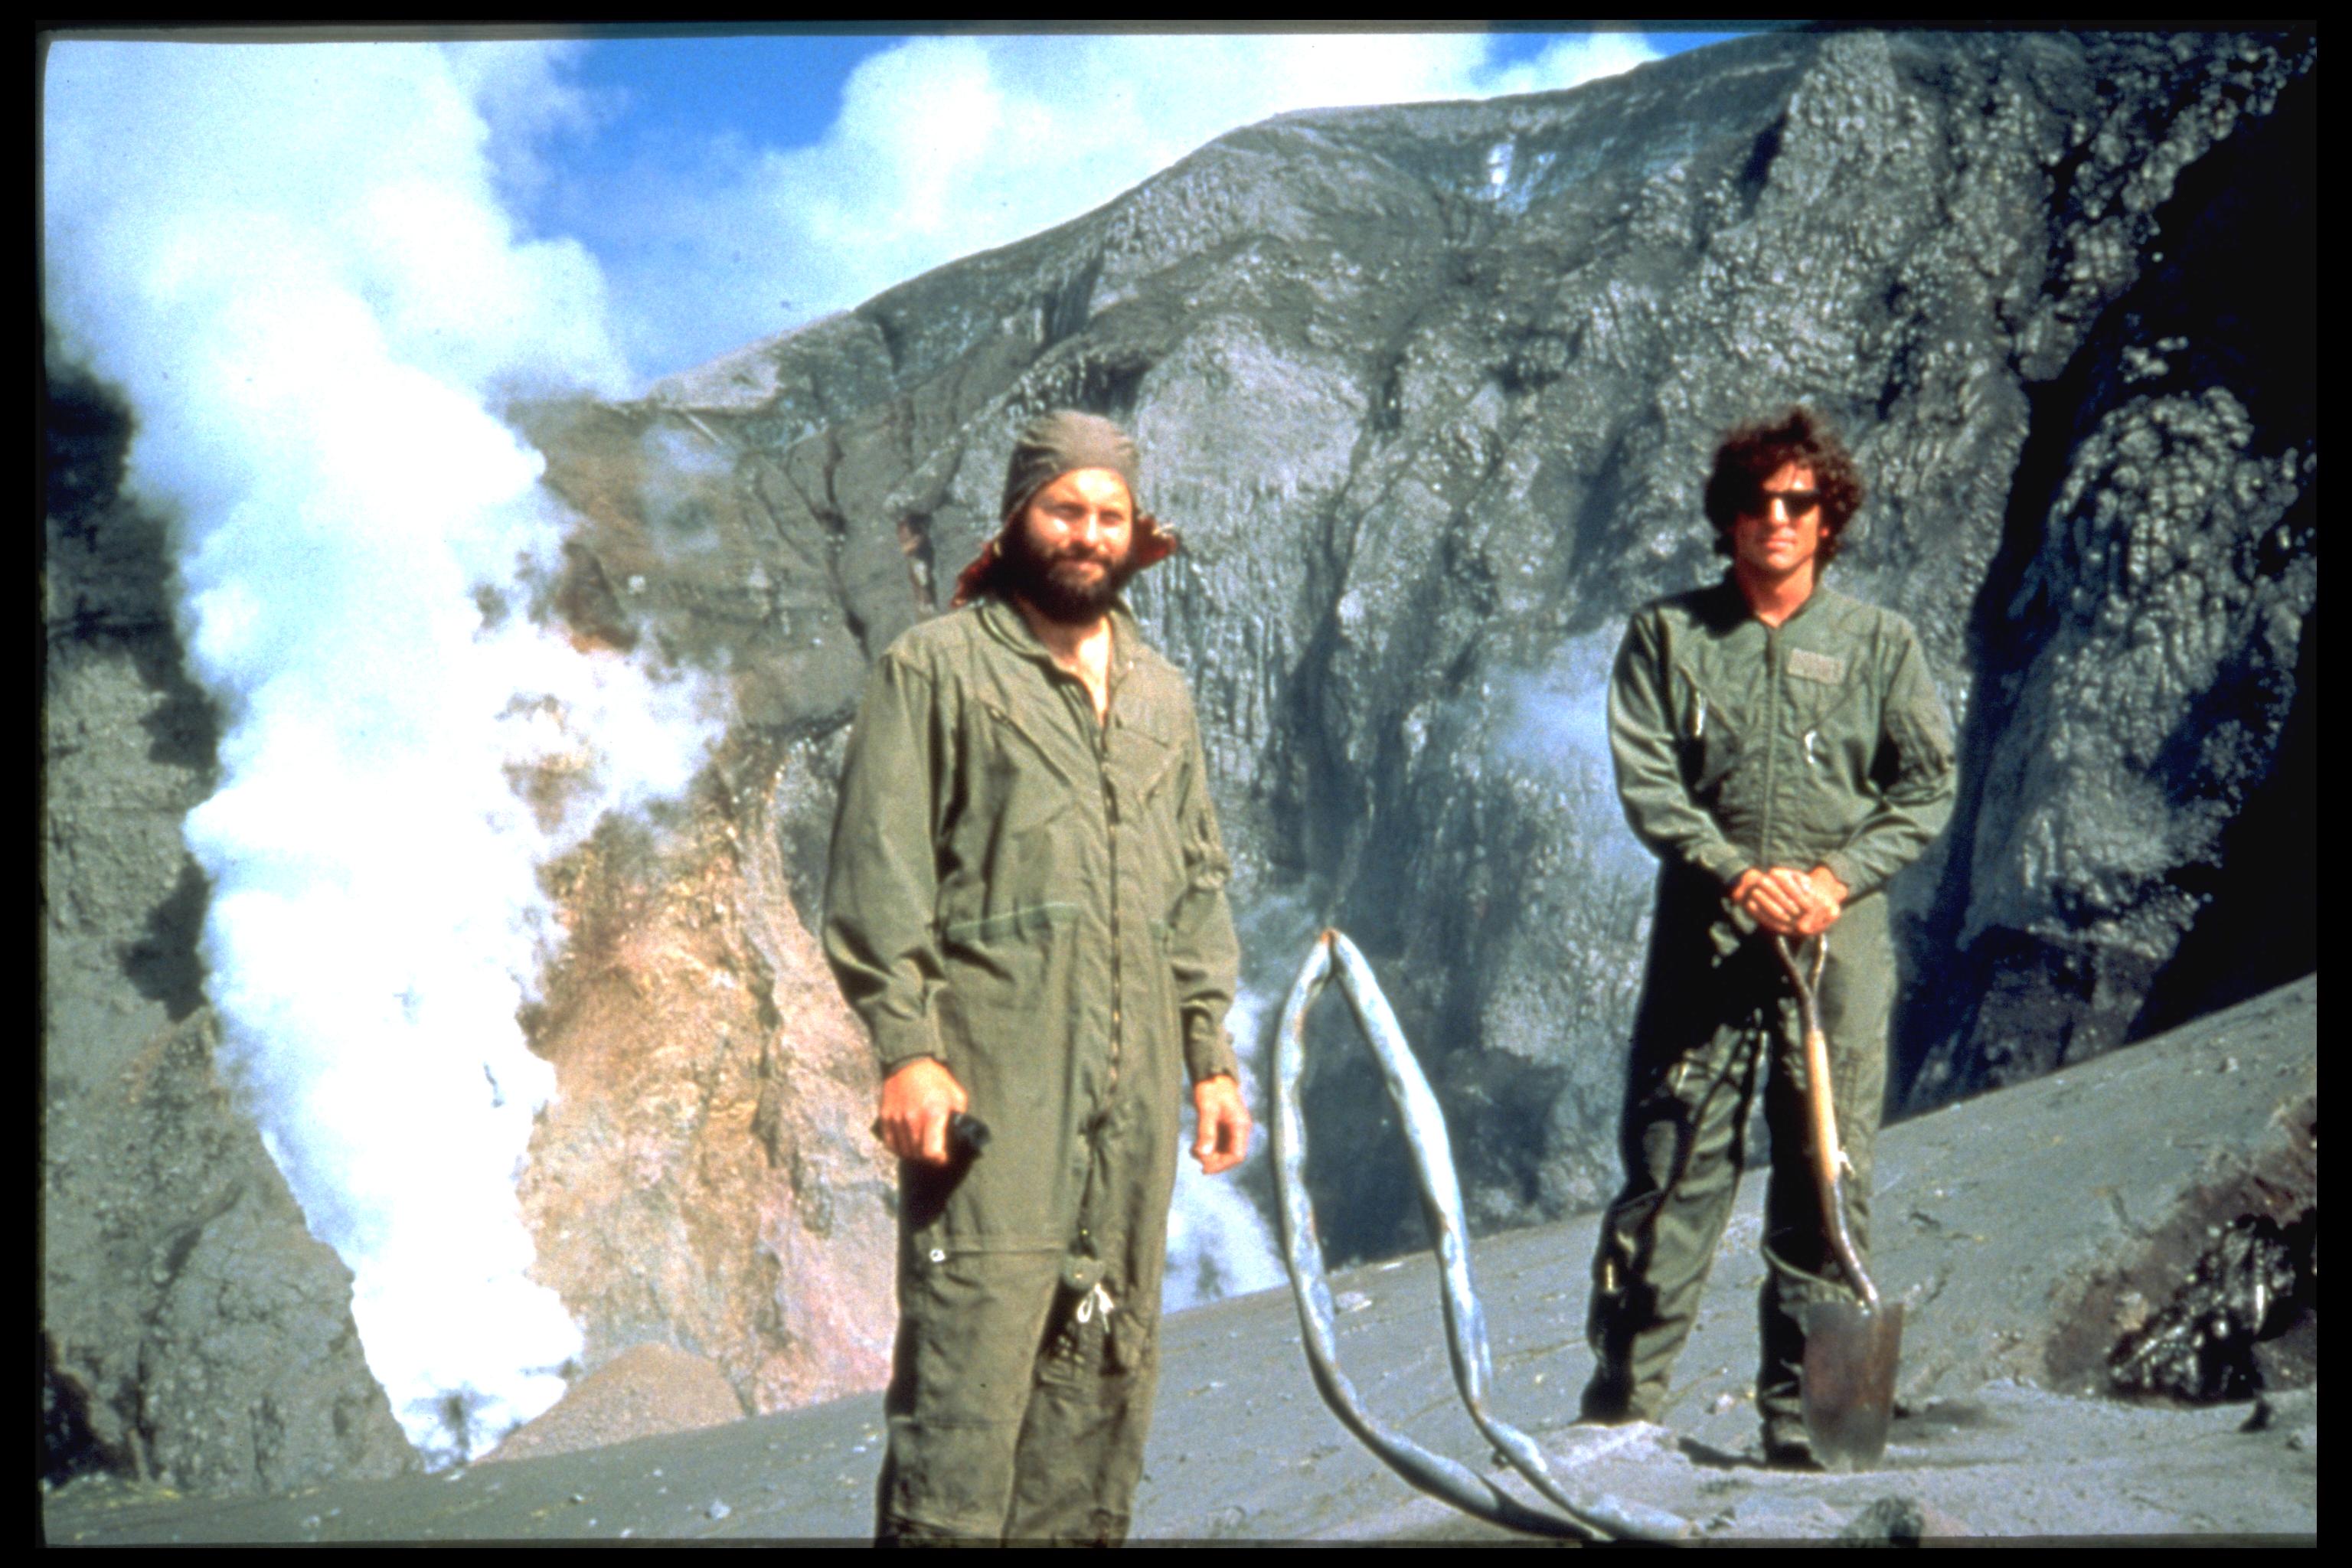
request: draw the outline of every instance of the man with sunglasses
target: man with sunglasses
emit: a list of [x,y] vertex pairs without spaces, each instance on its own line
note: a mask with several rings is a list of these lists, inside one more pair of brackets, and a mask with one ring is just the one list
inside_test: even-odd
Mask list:
[[1871,1154],[1883,1100],[1886,1037],[1897,982],[1884,888],[1943,828],[1952,808],[1954,765],[1950,724],[1911,626],[1821,584],[1864,494],[1851,455],[1821,417],[1801,407],[1727,436],[1706,490],[1706,510],[1731,567],[1717,585],[1652,602],[1634,616],[1612,676],[1611,737],[1621,800],[1633,829],[1662,861],[1644,990],[1638,1006],[1621,1132],[1626,1183],[1602,1219],[1587,1328],[1598,1365],[1582,1398],[1581,1419],[1603,1423],[1659,1418],[1673,1363],[1688,1335],[1736,1194],[1750,1109],[1760,1089],[1770,1138],[1757,1400],[1768,1464],[1814,1468],[1801,1418],[1802,1304],[1836,1289],[1819,1199],[1806,1163],[1801,1040],[1792,990],[1770,939],[1828,940],[1819,994],[1841,1139],[1854,1166],[1850,1228],[1866,1250]]

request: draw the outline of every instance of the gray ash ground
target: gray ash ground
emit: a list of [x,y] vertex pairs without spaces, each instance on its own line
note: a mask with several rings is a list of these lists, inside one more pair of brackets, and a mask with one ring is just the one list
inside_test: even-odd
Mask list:
[[[1761,1183],[1748,1183],[1663,1424],[1597,1431],[1571,1426],[1577,1393],[1591,1365],[1581,1338],[1591,1217],[1482,1238],[1472,1257],[1495,1347],[1496,1411],[1543,1443],[1573,1490],[1635,1500],[1680,1515],[1695,1541],[2103,1538],[2310,1541],[2317,1531],[2315,976],[2137,1047],[1890,1128],[1880,1143],[1878,1273],[1908,1310],[1897,1407],[1884,1466],[1870,1473],[1810,1476],[1763,1469],[1756,1453],[1751,1378]],[[867,1533],[882,1427],[878,1395],[562,1456],[260,1499],[183,1500],[111,1483],[76,1482],[45,1498],[45,1533],[56,1544],[594,1539],[858,1540]],[[1134,1524],[1139,1540],[1501,1541],[1505,1535],[1410,1490],[1340,1429],[1308,1384],[1286,1290],[1227,1300],[1170,1318],[1156,1423]],[[1420,1442],[1473,1465],[1490,1463],[1451,1385],[1432,1259],[1416,1256],[1336,1274],[1341,1362],[1373,1409]],[[2182,1346],[2171,1388],[2220,1403],[2119,1392],[2110,1357],[2158,1363],[2157,1345]],[[2252,1337],[2252,1364],[2217,1374],[2206,1344]]]

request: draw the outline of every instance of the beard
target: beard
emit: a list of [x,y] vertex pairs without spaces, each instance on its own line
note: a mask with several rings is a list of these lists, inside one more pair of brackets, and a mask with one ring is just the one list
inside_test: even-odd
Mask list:
[[[1037,544],[1024,526],[1011,530],[1002,547],[1005,588],[1056,624],[1082,626],[1093,624],[1105,615],[1135,572],[1132,549],[1117,560],[1080,548],[1050,552]],[[1096,573],[1084,572],[1079,563],[1091,562],[1102,569]]]

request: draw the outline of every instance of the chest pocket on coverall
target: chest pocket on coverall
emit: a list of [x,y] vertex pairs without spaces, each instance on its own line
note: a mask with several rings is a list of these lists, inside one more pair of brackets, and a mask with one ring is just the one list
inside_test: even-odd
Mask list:
[[978,700],[982,718],[973,728],[982,784],[989,798],[1000,804],[997,814],[999,833],[1008,836],[1029,833],[1049,825],[1070,809],[1079,784],[1050,739],[1034,732],[1034,718],[1024,719],[992,698],[982,696]]
[[1694,676],[1686,666],[1678,662],[1673,667],[1675,679],[1676,737],[1684,773],[1693,795],[1702,802],[1711,801],[1728,774],[1738,766],[1744,754],[1742,735],[1744,714],[1722,702],[1720,690],[1712,691]]
[[1862,776],[1873,761],[1867,752],[1844,759],[1835,754],[1837,745],[1866,744],[1858,737],[1876,734],[1875,714],[1854,707],[1858,699],[1871,690],[1873,683],[1853,674],[1852,658],[1817,655],[1800,648],[1788,653],[1785,689],[1793,707],[1808,766],[1843,776]]

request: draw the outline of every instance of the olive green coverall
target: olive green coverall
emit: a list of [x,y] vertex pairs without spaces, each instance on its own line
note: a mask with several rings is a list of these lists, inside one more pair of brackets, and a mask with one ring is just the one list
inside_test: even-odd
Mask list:
[[886,1075],[918,1057],[934,1057],[954,1075],[992,1135],[983,1154],[943,1168],[902,1163],[898,1277],[900,1310],[877,1518],[884,1538],[1118,1540],[1125,1537],[1151,1406],[1165,1236],[1188,1081],[1236,1070],[1223,1023],[1237,981],[1238,952],[1223,891],[1229,866],[1212,809],[1192,703],[1179,671],[1142,643],[1130,615],[1114,608],[1108,719],[1098,725],[1084,683],[1057,667],[1014,607],[993,596],[909,629],[872,668],[847,753],[832,847],[823,945],[845,997],[869,1028]]
[[1587,1329],[1598,1364],[1583,1403],[1591,1419],[1656,1418],[1735,1197],[1750,1106],[1761,1082],[1771,1149],[1763,1247],[1769,1268],[1759,1302],[1763,1350],[1756,1393],[1769,1448],[1801,1447],[1802,1302],[1843,1288],[1807,1159],[1802,1045],[1793,991],[1764,933],[1725,896],[1748,868],[1827,867],[1849,889],[1819,989],[1840,1136],[1854,1167],[1849,1225],[1866,1258],[1872,1149],[1882,1110],[1887,1033],[1897,982],[1883,886],[1940,832],[1952,808],[1954,769],[1950,724],[1913,630],[1901,617],[1821,587],[1778,629],[1756,619],[1729,575],[1717,586],[1654,602],[1634,616],[1613,669],[1610,731],[1621,801],[1633,829],[1662,860],[1648,964],[1634,1031],[1620,1140],[1627,1180],[1602,1222]]

